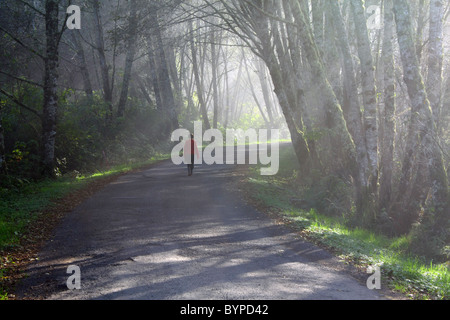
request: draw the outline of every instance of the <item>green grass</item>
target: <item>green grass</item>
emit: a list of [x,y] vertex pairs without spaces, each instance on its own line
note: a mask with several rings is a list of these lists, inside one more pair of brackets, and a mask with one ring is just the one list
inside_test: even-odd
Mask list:
[[25,182],[21,185],[13,187],[0,189],[0,254],[0,296],[0,300],[8,300],[8,290],[2,285],[2,281],[8,278],[11,267],[2,267],[3,262],[12,261],[10,253],[12,249],[19,246],[25,230],[34,221],[47,209],[54,205],[58,199],[62,199],[69,194],[86,186],[91,182],[101,179],[128,172],[135,169],[142,168],[163,160],[167,159],[171,156],[166,154],[162,154],[153,157],[149,160],[135,163],[115,166],[105,171],[99,172],[89,175],[74,177],[60,177],[54,180],[48,180],[37,182]]
[[127,172],[133,169],[146,166],[169,157],[168,155],[160,155],[152,158],[147,161],[136,163],[116,166],[108,170],[89,175],[74,177],[61,177],[55,180],[47,180],[38,182],[24,183],[20,187],[0,189],[0,251],[18,245],[25,227],[41,214],[43,210],[53,205],[55,201],[62,198],[69,193],[84,187],[91,181]]
[[347,227],[345,216],[330,216],[322,214],[313,208],[303,210],[293,206],[290,201],[291,198],[298,198],[298,192],[294,186],[294,182],[297,168],[292,148],[283,148],[280,153],[280,173],[276,176],[261,176],[257,167],[251,167],[247,178],[246,185],[252,199],[270,211],[276,213],[311,241],[329,249],[342,259],[363,268],[370,266],[380,266],[382,277],[382,283],[415,299],[443,299],[448,300],[450,296],[450,273],[448,265],[443,264],[437,265],[427,262],[423,258],[410,255],[407,250],[411,238],[407,236],[392,238],[364,229]]

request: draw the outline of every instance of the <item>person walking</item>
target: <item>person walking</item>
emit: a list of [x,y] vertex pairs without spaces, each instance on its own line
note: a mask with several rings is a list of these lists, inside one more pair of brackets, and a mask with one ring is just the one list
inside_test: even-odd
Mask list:
[[186,141],[184,148],[184,152],[185,162],[187,164],[188,170],[188,176],[192,176],[194,167],[195,160],[195,156],[198,158],[196,159],[200,158],[198,149],[197,144],[194,139],[194,136],[191,132],[190,139]]

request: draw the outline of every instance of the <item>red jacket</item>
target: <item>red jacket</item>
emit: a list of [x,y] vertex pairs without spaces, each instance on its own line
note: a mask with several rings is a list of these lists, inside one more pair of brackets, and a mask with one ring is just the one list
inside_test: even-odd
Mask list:
[[185,144],[183,153],[185,158],[185,161],[187,164],[191,162],[191,155],[196,155],[198,159],[200,157],[198,149],[197,144],[194,139],[188,139]]

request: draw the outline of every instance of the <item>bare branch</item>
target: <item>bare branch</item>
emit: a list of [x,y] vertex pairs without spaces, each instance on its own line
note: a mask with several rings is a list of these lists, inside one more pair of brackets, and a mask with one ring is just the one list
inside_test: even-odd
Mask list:
[[18,100],[17,98],[3,90],[4,89],[0,88],[0,93],[1,93],[10,99],[15,103],[21,107],[32,113],[42,120],[42,115],[40,114],[35,110],[27,106]]
[[19,1],[23,4],[30,8],[34,11],[42,16],[45,16],[45,13],[44,13],[36,8],[36,7],[33,6],[27,2],[23,0],[17,0]]
[[45,60],[45,57],[40,53],[35,50],[24,43],[19,39],[13,35],[8,31],[1,26],[0,27],[0,31],[2,31],[9,36],[16,42],[26,49],[39,57],[44,60]]
[[21,78],[10,74],[0,70],[0,73],[12,78],[29,84],[43,88],[43,85],[33,81]]

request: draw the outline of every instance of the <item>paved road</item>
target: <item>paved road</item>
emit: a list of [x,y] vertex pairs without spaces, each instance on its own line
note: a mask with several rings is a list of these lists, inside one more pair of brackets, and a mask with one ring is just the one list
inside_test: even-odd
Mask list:
[[[56,231],[55,236],[41,252],[39,261],[30,266],[29,273],[20,296],[46,288],[53,292],[47,299],[156,299],[160,300],[197,299],[281,299],[286,300],[309,299],[381,299],[379,292],[368,290],[363,282],[356,280],[328,253],[302,240],[288,228],[279,225],[241,200],[240,193],[235,187],[233,177],[234,166],[198,166],[192,177],[188,177],[185,167],[176,167],[169,160],[143,172],[132,173],[121,177],[70,213]],[[69,265],[78,265],[81,271],[81,290],[67,290],[66,281],[69,276],[66,272]]]

